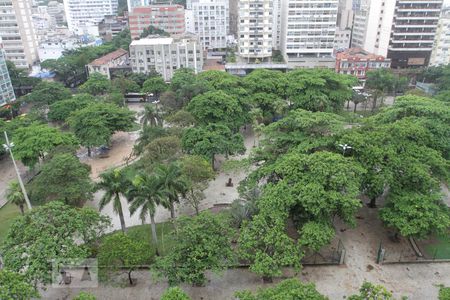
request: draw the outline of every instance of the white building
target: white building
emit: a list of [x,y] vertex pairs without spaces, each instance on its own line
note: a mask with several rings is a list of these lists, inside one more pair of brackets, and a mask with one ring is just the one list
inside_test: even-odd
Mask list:
[[272,54],[272,50],[278,46],[279,26],[279,0],[240,0],[238,8],[238,55],[250,62],[257,60],[263,61],[271,59]]
[[57,59],[62,56],[64,51],[71,50],[75,49],[81,46],[79,42],[75,39],[63,38],[65,39],[57,38],[50,38],[40,42],[38,48],[39,57],[40,63],[48,59]]
[[148,73],[152,71],[156,71],[162,75],[165,81],[170,81],[175,70],[181,68],[191,68],[197,73],[201,71],[203,66],[203,57],[201,47],[197,38],[193,36],[183,35],[185,36],[176,36],[161,38],[162,37],[146,38],[132,41],[130,48],[130,60],[133,72],[138,73]]
[[[68,27],[70,31],[78,35],[89,34],[98,34],[98,23],[103,20],[106,15],[113,15],[117,14],[118,4],[118,0],[64,0],[64,6]],[[94,27],[97,27],[97,32],[92,31]]]
[[355,13],[353,28],[352,43],[352,47],[359,47],[369,52],[377,55],[381,55],[386,57],[389,45],[391,31],[393,22],[396,0],[361,0],[359,8]]
[[51,19],[51,24],[59,26],[63,25],[66,20],[65,17],[64,6],[65,5],[56,1],[49,1],[48,3],[47,12]]
[[450,64],[450,6],[446,6],[448,7],[443,8],[441,14],[433,46],[433,50],[431,54],[430,65],[434,66],[445,65]]
[[354,13],[353,8],[353,0],[339,0],[338,12],[337,19],[337,25],[340,30],[351,29],[353,25],[353,17]]
[[0,2],[0,18],[1,22],[0,31],[0,38],[1,38],[6,59],[12,61],[18,68],[29,68],[38,60],[37,47],[37,42],[32,20],[31,9],[31,2],[26,0],[13,0],[11,1],[4,1]]
[[186,4],[185,19],[186,32],[192,33],[197,35],[204,50],[223,49],[227,47],[227,36],[229,33],[229,0],[187,0]]
[[6,63],[5,55],[2,49],[0,47],[0,107],[6,104],[15,100],[15,96],[14,92],[9,75]]
[[281,31],[280,48],[285,60],[290,67],[323,67],[334,68],[334,63],[333,52],[335,39],[338,8],[338,0],[282,0],[281,5]]

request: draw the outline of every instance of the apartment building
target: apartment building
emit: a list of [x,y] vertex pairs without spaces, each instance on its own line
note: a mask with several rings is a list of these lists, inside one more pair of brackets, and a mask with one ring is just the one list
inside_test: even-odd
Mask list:
[[446,7],[442,9],[441,15],[436,32],[435,40],[434,41],[433,48],[430,60],[430,65],[435,66],[441,66],[445,65],[450,64],[450,6],[446,6]]
[[262,61],[268,61],[272,56],[272,50],[278,46],[279,28],[279,22],[280,4],[278,0],[240,0],[238,14],[238,55],[249,62],[253,62],[257,60]]
[[359,47],[371,53],[378,55],[387,56],[388,49],[390,41],[390,36],[393,23],[396,4],[396,0],[361,0],[358,5],[358,10],[355,11],[351,47]]
[[88,74],[89,75],[93,73],[99,73],[108,77],[108,79],[111,79],[111,74],[110,69],[119,67],[124,66],[128,63],[128,58],[129,56],[126,50],[120,48],[114,51],[92,61],[86,67]]
[[26,0],[0,0],[0,21],[2,26],[0,26],[0,36],[6,59],[11,61],[19,68],[29,68],[38,60],[37,45],[37,41],[33,25],[31,10],[31,2]]
[[366,51],[360,48],[351,48],[344,51],[336,54],[336,62],[335,69],[336,73],[353,75],[359,79],[364,81],[366,78],[367,72],[373,70],[381,68],[389,68],[391,63],[390,60],[380,55],[373,54]]
[[281,5],[281,31],[280,48],[285,60],[290,67],[323,67],[334,68],[335,61],[333,56],[339,0],[282,0]]
[[186,31],[197,35],[203,50],[223,49],[227,47],[227,36],[230,31],[229,27],[230,21],[229,0],[187,0],[186,5]]
[[15,100],[15,96],[8,71],[6,63],[6,59],[4,51],[0,48],[0,106],[2,106]]
[[420,67],[428,66],[429,63],[442,6],[442,0],[415,1],[397,0],[396,3],[395,12],[387,57],[392,60],[391,68],[397,68]]
[[133,72],[138,73],[148,73],[152,71],[156,71],[161,74],[165,81],[170,81],[173,75],[174,71],[180,68],[191,68],[197,73],[201,71],[203,66],[203,58],[201,46],[196,36],[188,35],[180,35],[182,36],[162,37],[156,36],[133,41],[130,46],[130,60]]
[[354,15],[353,6],[353,0],[339,0],[338,10],[337,21],[337,25],[340,30],[351,29],[353,25],[353,13]]
[[146,0],[127,0],[128,12],[130,13],[135,9],[133,8],[147,6],[152,4],[153,2],[154,1]]
[[150,5],[143,7],[135,7],[129,15],[129,21],[130,31],[132,39],[139,38],[144,29],[148,28],[150,25],[163,30],[170,34],[177,34],[177,35],[185,33],[185,11],[183,5]]
[[65,22],[66,21],[65,17],[64,6],[63,4],[56,1],[49,1],[47,7],[47,14],[50,16],[52,25],[55,26],[62,26]]
[[64,0],[64,6],[68,27],[70,31],[76,34],[81,35],[88,33],[93,33],[92,28],[97,27],[96,31],[98,35],[98,23],[103,20],[106,15],[116,15],[118,7],[118,0]]
[[123,30],[128,27],[128,18],[124,16],[120,16],[110,15],[109,16],[105,16],[105,17],[98,25],[99,36],[105,41],[110,41]]

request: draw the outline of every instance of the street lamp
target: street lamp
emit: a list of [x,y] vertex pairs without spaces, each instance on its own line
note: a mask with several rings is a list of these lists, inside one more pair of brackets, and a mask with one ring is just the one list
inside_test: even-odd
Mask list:
[[4,131],[5,141],[6,139],[6,144],[3,144],[4,149],[9,152],[10,155],[13,162],[14,167],[18,178],[19,184],[20,186],[25,199],[25,201],[29,210],[33,209],[32,208],[30,201],[26,192],[25,187],[22,181],[17,165],[14,159],[12,151],[12,147],[14,147],[14,144],[11,142],[10,144],[6,131]]
[[343,154],[345,157],[345,153],[347,149],[352,149],[352,147],[346,144],[339,144],[339,145],[343,150]]

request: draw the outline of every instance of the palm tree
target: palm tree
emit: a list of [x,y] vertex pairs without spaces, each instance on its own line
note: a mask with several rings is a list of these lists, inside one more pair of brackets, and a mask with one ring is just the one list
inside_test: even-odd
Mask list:
[[144,110],[140,113],[141,117],[142,115],[141,122],[145,127],[148,123],[148,125],[153,126],[161,126],[162,121],[160,116],[156,108],[149,104],[144,105]]
[[114,170],[103,173],[100,175],[101,181],[97,183],[97,190],[103,189],[105,193],[101,199],[99,205],[101,210],[109,203],[113,200],[113,211],[119,215],[122,230],[125,234],[126,230],[125,222],[120,196],[122,195],[126,197],[128,189],[130,185],[129,181],[126,177],[123,171],[119,169],[114,169]]
[[23,194],[20,186],[18,182],[16,181],[11,181],[9,185],[6,196],[8,202],[12,203],[16,205],[20,208],[22,215],[24,215],[25,198]]
[[170,210],[172,220],[175,220],[175,203],[179,203],[179,196],[180,194],[184,196],[188,189],[188,183],[183,179],[181,169],[178,164],[174,163],[170,163],[169,165],[161,165],[156,168],[156,174],[162,186],[165,197],[165,201],[161,203],[165,208]]
[[164,197],[164,194],[161,183],[157,177],[145,173],[141,173],[135,177],[132,185],[128,192],[130,204],[130,212],[132,216],[140,207],[140,219],[144,222],[148,213],[150,216],[152,237],[156,250],[156,255],[160,256],[158,249],[158,241],[157,237],[155,219],[156,208],[162,201]]

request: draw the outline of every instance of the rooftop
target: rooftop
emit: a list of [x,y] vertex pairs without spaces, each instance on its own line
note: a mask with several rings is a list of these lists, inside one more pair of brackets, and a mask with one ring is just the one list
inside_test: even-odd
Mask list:
[[168,37],[160,38],[162,37],[159,37],[155,38],[144,38],[137,40],[132,41],[130,45],[131,46],[138,46],[157,45],[168,45],[173,43],[173,38]]
[[385,56],[373,54],[366,51],[361,48],[350,48],[342,52],[337,53],[336,55],[336,59],[349,59],[356,60],[354,59],[361,60],[386,60]]
[[125,50],[120,48],[119,49],[105,55],[101,57],[96,59],[90,63],[88,64],[90,65],[97,66],[106,64],[111,61],[116,59],[124,55],[128,54],[129,53]]

